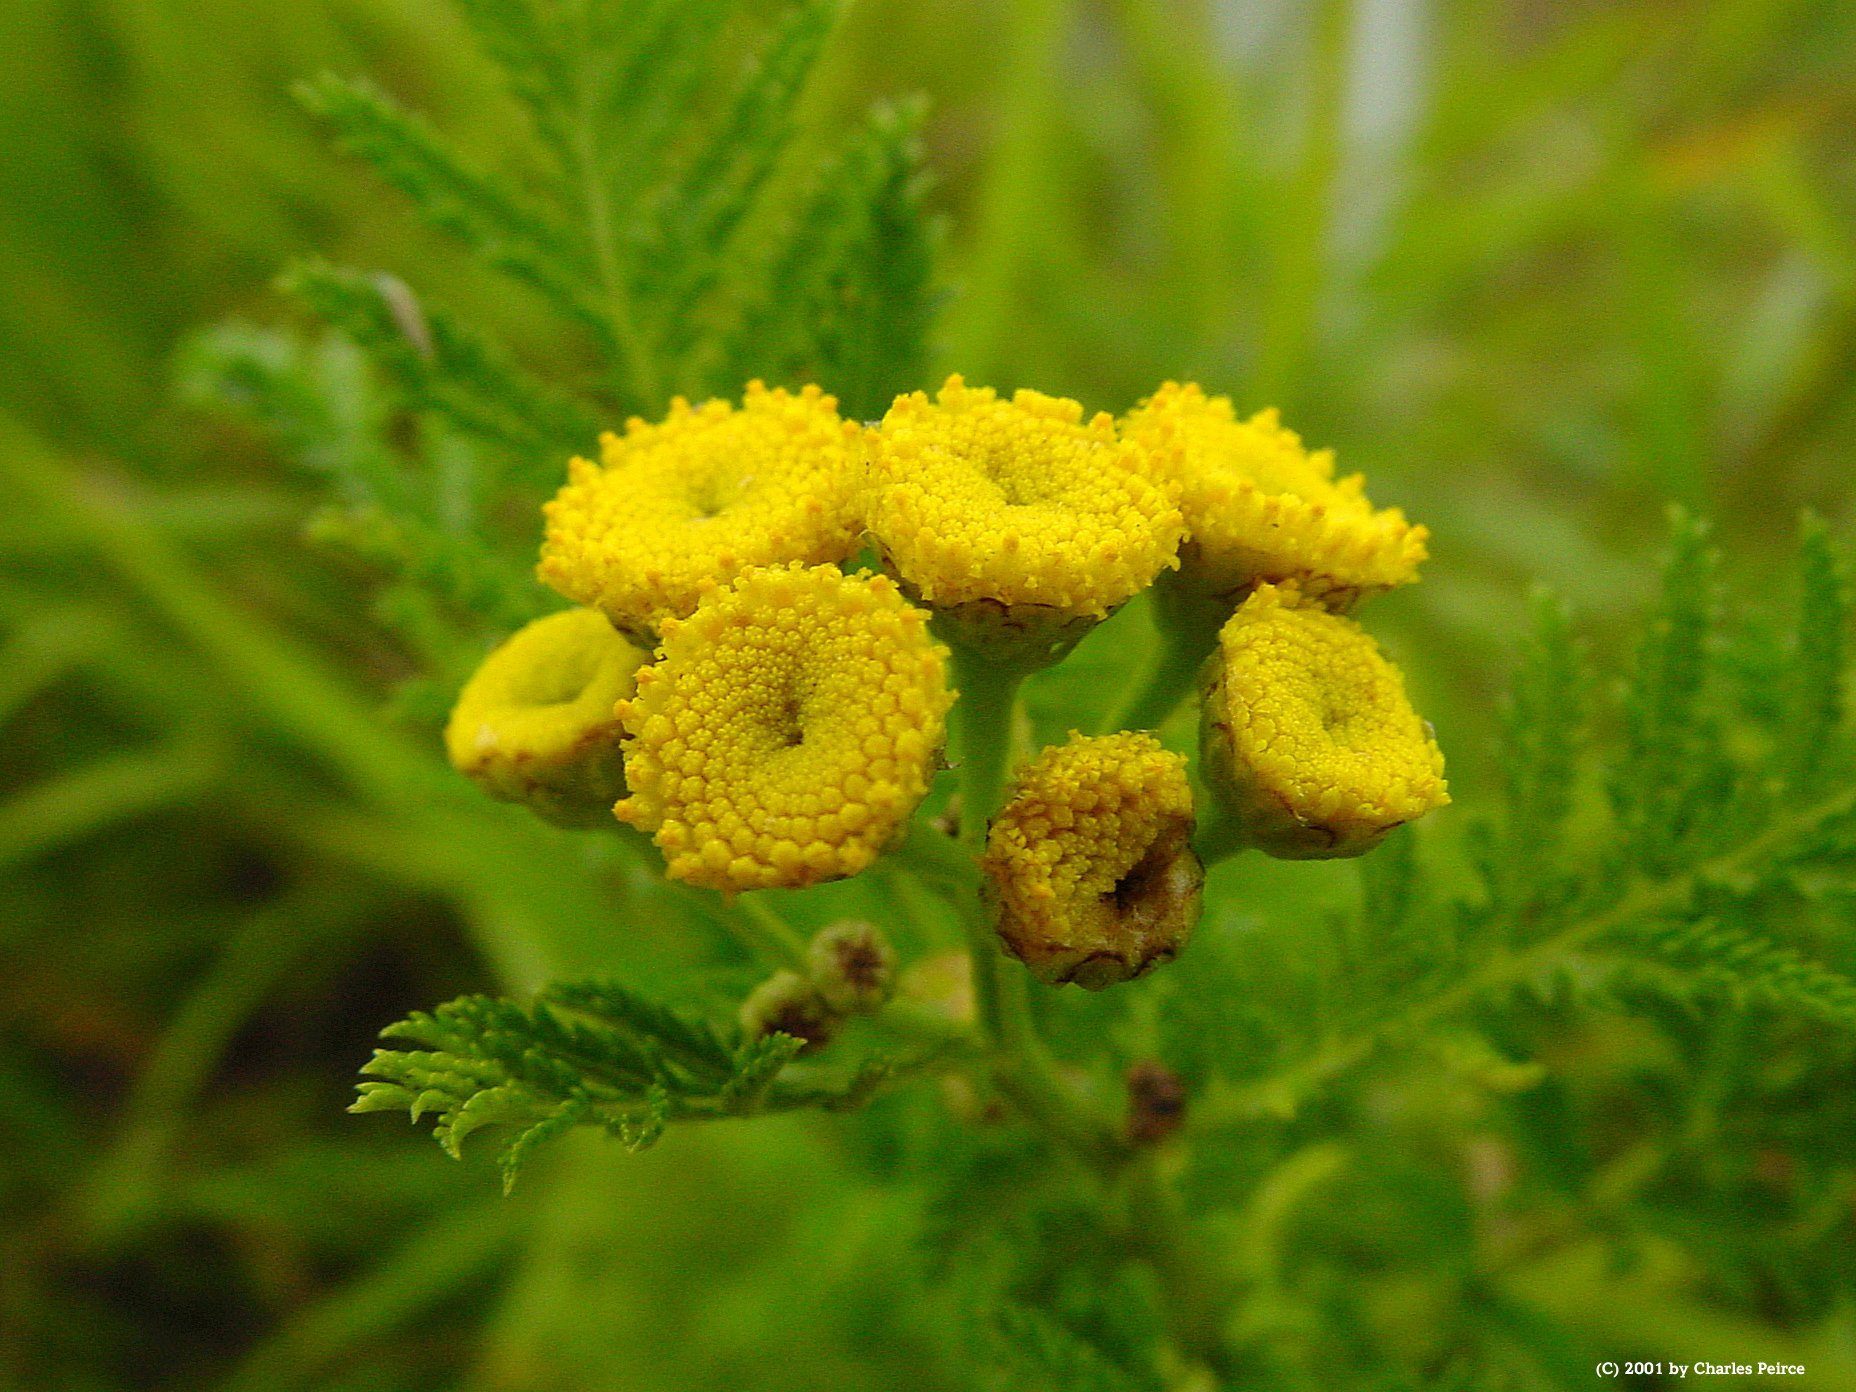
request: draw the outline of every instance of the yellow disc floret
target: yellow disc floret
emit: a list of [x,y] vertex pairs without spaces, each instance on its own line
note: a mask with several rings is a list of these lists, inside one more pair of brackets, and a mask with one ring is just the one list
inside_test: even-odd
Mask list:
[[623,731],[614,713],[615,702],[633,693],[635,673],[646,654],[626,641],[597,610],[573,609],[536,620],[505,641],[484,662],[463,689],[444,734],[450,762],[498,799],[524,802],[550,820],[567,825],[595,824],[608,818],[613,800],[625,792],[620,745]]
[[619,707],[628,735],[625,766],[633,795],[614,809],[622,820],[653,833],[672,877],[726,891],[805,885],[857,874],[898,834],[926,791],[938,756],[952,695],[946,686],[945,653],[926,632],[926,614],[907,603],[887,577],[796,567],[749,569],[730,588],[710,587],[689,620],[665,622],[655,663],[639,672],[637,697]]
[[704,581],[728,581],[748,567],[796,561],[809,564],[841,561],[852,552],[858,528],[854,504],[860,472],[860,426],[839,419],[835,399],[811,385],[796,395],[750,383],[741,408],[716,399],[694,407],[679,397],[662,423],[631,419],[624,434],[602,436],[600,465],[578,458],[570,463],[569,482],[545,508],[546,530],[539,572],[543,580],[573,600],[600,608],[625,631],[647,637],[666,619],[691,614]]
[[1342,610],[1359,597],[1412,582],[1426,556],[1427,529],[1408,523],[1399,509],[1375,509],[1364,493],[1361,474],[1335,479],[1332,451],[1308,451],[1298,435],[1284,427],[1273,408],[1240,421],[1227,397],[1208,397],[1198,385],[1167,383],[1126,418],[1123,434],[1156,448],[1172,443],[1181,466],[1181,505],[1189,537],[1180,558],[1200,588],[1237,596],[1256,583],[1295,581],[1305,595]]
[[1021,389],[1008,402],[953,375],[932,402],[921,391],[898,398],[868,441],[869,465],[864,501],[866,523],[892,568],[911,589],[939,609],[968,604],[1041,607],[1059,616],[1099,619],[1148,584],[1159,570],[1173,562],[1184,524],[1175,502],[1174,462],[1153,447],[1121,438],[1107,413],[1085,420],[1079,402]]
[[1407,698],[1401,673],[1358,624],[1299,596],[1293,589],[1264,585],[1251,595],[1226,624],[1207,667],[1201,716],[1202,768],[1208,783],[1226,803],[1251,845],[1284,858],[1322,858],[1356,855],[1368,850],[1393,828],[1449,802],[1441,751]]
[[1178,954],[1195,924],[1204,873],[1189,844],[1194,820],[1185,760],[1142,732],[1091,738],[1073,734],[1068,744],[1046,749],[1017,776],[1008,804],[991,826],[982,865],[999,909],[999,932],[1006,947],[1047,983],[1076,982],[1092,990],[1130,979]]

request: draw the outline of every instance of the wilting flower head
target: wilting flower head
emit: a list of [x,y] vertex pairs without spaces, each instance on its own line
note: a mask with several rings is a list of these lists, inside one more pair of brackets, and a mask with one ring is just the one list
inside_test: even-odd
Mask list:
[[591,609],[573,609],[535,620],[503,643],[486,659],[461,692],[444,735],[450,762],[496,798],[526,803],[549,820],[568,825],[595,824],[608,818],[613,801],[625,792],[620,746],[623,731],[613,712],[615,702],[633,693],[635,671],[646,655],[619,635],[603,615]]
[[952,375],[932,403],[922,391],[899,397],[868,440],[868,475],[864,498],[865,523],[895,573],[924,600],[942,610],[967,606],[1040,611],[1054,621],[1099,619],[1148,584],[1160,569],[1172,563],[1183,528],[1171,478],[1176,466],[1150,446],[1121,438],[1107,413],[1085,420],[1079,402],[1021,389],[1009,401]]
[[1426,555],[1427,529],[1409,524],[1398,509],[1376,510],[1364,494],[1361,474],[1335,480],[1332,451],[1309,451],[1271,408],[1239,421],[1227,396],[1207,397],[1198,385],[1168,383],[1126,417],[1124,435],[1155,446],[1171,440],[1181,463],[1181,504],[1189,537],[1180,558],[1193,583],[1218,594],[1237,594],[1260,582],[1296,581],[1304,594],[1342,610],[1359,597],[1412,582]]
[[727,581],[749,567],[796,561],[809,564],[841,561],[852,552],[857,529],[854,502],[860,466],[859,425],[839,419],[835,399],[810,385],[797,395],[750,382],[741,408],[716,399],[695,407],[678,397],[661,424],[631,419],[624,434],[602,436],[601,465],[577,458],[570,463],[569,482],[544,509],[547,524],[539,572],[542,579],[570,598],[600,608],[623,630],[648,638],[665,619],[691,614],[705,580]]
[[859,873],[897,835],[928,788],[952,698],[945,680],[945,652],[929,638],[925,614],[907,603],[887,577],[796,567],[749,569],[728,588],[710,587],[689,620],[666,620],[655,662],[638,673],[638,695],[618,708],[628,734],[624,760],[633,795],[614,809],[622,820],[653,833],[672,877],[726,891],[806,885]]
[[1194,819],[1185,761],[1143,732],[1091,738],[1073,734],[1069,744],[1048,748],[1017,776],[1007,805],[992,825],[982,863],[1000,911],[998,928],[1004,945],[1041,979],[1054,985],[1072,981],[1093,990],[1127,980],[1178,955],[1196,921],[1204,872],[1189,843]]
[[1262,585],[1226,623],[1206,670],[1201,713],[1202,772],[1258,848],[1285,859],[1355,856],[1369,849],[1393,828],[1449,801],[1440,750],[1407,699],[1401,673],[1358,624],[1299,597],[1293,589]]

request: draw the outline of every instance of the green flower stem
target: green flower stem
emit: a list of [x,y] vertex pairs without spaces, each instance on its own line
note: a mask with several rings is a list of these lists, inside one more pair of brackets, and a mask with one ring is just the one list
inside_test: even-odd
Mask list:
[[[1026,1117],[1091,1166],[1109,1171],[1117,1162],[1120,1143],[1094,1119],[1086,1115],[1060,1079],[1036,1029],[1030,1008],[1027,975],[1001,951],[988,910],[976,888],[964,897],[963,916],[969,939],[977,1010],[983,1032],[993,1051],[992,1082]],[[955,750],[960,774],[959,846],[975,858],[982,852],[990,823],[1003,801],[1018,688],[1028,670],[957,646],[953,650],[954,679],[961,696],[956,706]]]
[[1250,847],[1251,842],[1241,823],[1222,807],[1213,804],[1205,815],[1200,818],[1193,839],[1193,848],[1203,865],[1208,868]]
[[1126,1169],[1124,1244],[1152,1268],[1165,1296],[1163,1307],[1169,1341],[1184,1364],[1178,1386],[1203,1386],[1205,1370],[1227,1383],[1236,1377],[1222,1331],[1230,1283],[1195,1238],[1175,1192],[1160,1170],[1160,1153],[1150,1150],[1139,1155]]
[[1018,667],[984,657],[967,648],[952,649],[953,676],[960,697],[956,703],[955,750],[958,761],[960,799],[959,844],[975,857],[983,850],[989,824],[1003,802],[1013,713],[1025,671]]
[[1211,648],[1188,640],[1188,635],[1163,634],[1161,649],[1147,676],[1106,724],[1107,731],[1156,730],[1165,723],[1194,687],[1199,666]]
[[1149,672],[1106,725],[1107,730],[1154,730],[1163,725],[1194,688],[1204,661],[1216,647],[1219,630],[1231,613],[1230,601],[1200,593],[1174,571],[1163,571],[1151,588],[1153,618],[1159,635],[1159,647]]
[[807,957],[807,944],[790,924],[760,897],[766,890],[737,895],[733,912],[727,915],[726,921],[739,940],[751,950],[789,968],[805,971]]
[[[958,762],[960,807],[958,843],[968,855],[977,858],[983,850],[990,822],[1003,802],[1013,712],[1024,673],[1021,669],[984,658],[970,650],[957,647],[952,650],[953,675],[960,696],[956,704],[955,751]],[[964,916],[972,956],[975,994],[981,1026],[994,1045],[1006,1049],[1009,1040],[1023,1035],[1030,1022],[1006,1019],[1009,991],[1003,986],[1007,967],[978,894],[969,895]]]

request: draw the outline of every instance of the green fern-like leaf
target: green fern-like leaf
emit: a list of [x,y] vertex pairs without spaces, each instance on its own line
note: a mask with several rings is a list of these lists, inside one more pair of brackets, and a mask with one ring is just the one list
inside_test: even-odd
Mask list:
[[1856,980],[1813,961],[1800,952],[1762,934],[1713,919],[1657,924],[1633,935],[1628,946],[1689,973],[1703,986],[1724,990],[1740,998],[1849,1029],[1856,1029]]
[[879,106],[843,150],[822,163],[812,192],[766,262],[760,294],[744,311],[721,363],[719,383],[757,374],[779,381],[831,383],[847,414],[872,419],[898,394],[922,384],[929,327],[937,304],[932,265],[932,228],[920,205],[924,186],[918,138],[921,103]]
[[706,1023],[607,982],[555,986],[546,999],[529,1005],[481,996],[462,997],[429,1013],[419,1012],[383,1031],[386,1039],[425,1047],[377,1050],[366,1067],[353,1112],[406,1110],[415,1118],[435,1115],[434,1137],[455,1156],[469,1135],[488,1126],[516,1129],[500,1156],[507,1183],[537,1145],[577,1125],[598,1125],[634,1150],[650,1145],[671,1121],[740,1115],[757,1110],[802,1042],[779,1033],[731,1047]]
[[606,312],[585,289],[595,275],[582,238],[512,185],[489,173],[471,168],[422,118],[404,111],[372,83],[327,74],[299,85],[297,94],[306,108],[330,123],[343,147],[364,160],[413,201],[433,224],[454,235],[491,264],[516,276],[545,294],[558,308],[609,338],[613,329]]
[[1690,795],[1701,780],[1700,767],[1709,757],[1711,743],[1703,737],[1701,701],[1708,674],[1708,646],[1713,620],[1714,557],[1707,544],[1707,527],[1680,511],[1673,518],[1671,552],[1665,567],[1660,602],[1647,622],[1624,705],[1625,740],[1622,759],[1614,767],[1612,785],[1627,853],[1642,869],[1667,868],[1674,848],[1688,829]]
[[506,631],[526,622],[552,606],[531,577],[469,534],[445,534],[406,515],[395,516],[375,509],[325,513],[312,526],[311,535],[319,540],[339,544],[385,567],[391,574],[416,583],[429,595],[449,600],[461,610],[487,620],[493,630]]
[[1493,891],[1502,912],[1517,916],[1527,913],[1553,877],[1572,801],[1581,741],[1586,680],[1564,604],[1543,591],[1532,598],[1533,627],[1503,720],[1500,756],[1505,811]]
[[1048,1315],[1024,1305],[1008,1304],[994,1312],[985,1329],[983,1358],[994,1378],[993,1386],[1039,1392],[1148,1392],[1155,1385],[1118,1365],[1096,1347]]
[[1845,766],[1837,756],[1837,744],[1843,731],[1850,603],[1838,557],[1824,523],[1812,517],[1804,525],[1800,557],[1801,595],[1797,628],[1786,683],[1786,711],[1781,727],[1781,765],[1789,792],[1806,795],[1826,786]]
[[[748,217],[791,140],[794,107],[835,23],[839,0],[806,0],[785,15],[744,77],[724,113],[664,197],[648,246],[658,270],[646,291],[665,325],[667,350],[673,358],[688,352],[700,322],[698,303],[716,286],[729,262],[733,235]],[[709,256],[663,256],[675,247],[711,248]]]
[[586,448],[597,432],[597,417],[583,403],[550,387],[516,365],[510,355],[482,331],[462,324],[443,310],[422,302],[397,278],[304,261],[287,270],[279,284],[362,347],[400,389],[412,407],[436,413],[466,435],[486,441],[509,464],[508,482],[534,493],[557,485],[567,453]]

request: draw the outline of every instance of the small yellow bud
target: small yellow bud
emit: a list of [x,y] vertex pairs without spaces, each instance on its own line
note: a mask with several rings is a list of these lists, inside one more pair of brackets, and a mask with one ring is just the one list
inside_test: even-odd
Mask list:
[[1189,843],[1194,821],[1185,761],[1145,733],[1126,733],[1096,738],[1073,735],[1068,744],[1044,750],[1016,779],[1009,802],[992,825],[981,863],[999,911],[998,931],[1006,948],[1048,984],[1076,983],[1094,991],[1132,978],[1178,955],[1196,923],[1204,872]]
[[491,653],[463,689],[446,728],[445,743],[450,762],[495,798],[524,803],[548,820],[563,825],[609,825],[611,804],[626,792],[620,748],[623,729],[614,714],[614,703],[631,695],[643,652],[629,643],[596,610],[576,609],[550,615],[527,625]]
[[1201,709],[1201,772],[1236,821],[1247,843],[1276,857],[1295,859],[1349,857],[1368,851],[1392,829],[1449,801],[1441,751],[1406,697],[1402,675],[1358,624],[1304,599],[1291,588],[1262,585],[1226,623],[1204,673]]

